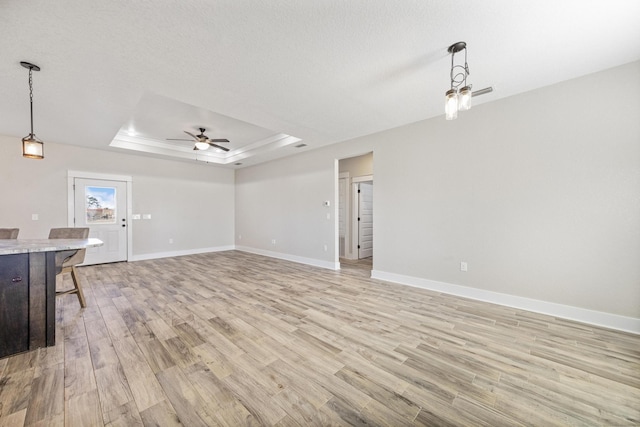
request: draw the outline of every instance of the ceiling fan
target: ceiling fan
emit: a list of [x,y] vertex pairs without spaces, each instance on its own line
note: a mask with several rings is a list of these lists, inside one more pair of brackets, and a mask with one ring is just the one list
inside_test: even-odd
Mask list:
[[[206,150],[211,146],[226,152],[229,151],[229,148],[216,144],[219,143],[227,143],[230,141],[227,139],[212,139],[205,135],[204,133],[206,129],[204,128],[199,128],[201,134],[195,135],[188,131],[183,131],[187,134],[192,137],[195,142],[194,150]],[[193,141],[186,139],[173,139],[167,138],[167,140],[180,141]]]

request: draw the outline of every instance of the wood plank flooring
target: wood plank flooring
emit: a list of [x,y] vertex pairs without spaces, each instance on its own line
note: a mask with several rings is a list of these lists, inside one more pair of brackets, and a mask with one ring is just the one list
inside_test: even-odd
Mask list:
[[611,426],[640,425],[640,337],[547,316],[369,279],[358,268],[336,272],[235,251],[79,268],[89,306],[82,311],[75,295],[57,297],[57,346],[0,359],[0,426],[239,426],[356,425],[394,426],[417,425],[442,426],[596,425]]

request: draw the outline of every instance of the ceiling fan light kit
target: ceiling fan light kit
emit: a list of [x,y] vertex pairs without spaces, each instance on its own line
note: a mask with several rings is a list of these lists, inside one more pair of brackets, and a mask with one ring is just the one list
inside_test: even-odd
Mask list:
[[197,141],[199,142],[195,142],[195,149],[200,150],[206,150],[210,147],[209,143],[205,142],[203,142]]
[[20,62],[21,66],[29,69],[29,79],[30,101],[30,117],[31,129],[29,134],[22,139],[22,154],[24,158],[39,159],[44,159],[44,153],[43,142],[37,138],[33,130],[33,95],[32,72],[35,71],[41,71],[39,66],[24,61]]

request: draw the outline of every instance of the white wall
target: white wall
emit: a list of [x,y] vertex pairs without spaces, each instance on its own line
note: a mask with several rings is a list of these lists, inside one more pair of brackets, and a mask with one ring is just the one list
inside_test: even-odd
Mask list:
[[[261,251],[278,251],[289,257],[299,256],[330,263],[336,260],[334,251],[322,252],[322,245],[335,238],[335,223],[324,220],[323,199],[335,199],[336,160],[373,151],[375,156],[374,223],[374,272],[417,285],[430,284],[461,285],[483,296],[504,295],[569,307],[640,319],[640,114],[640,62],[634,63],[524,94],[484,104],[460,114],[458,120],[447,123],[442,116],[266,164],[239,170],[236,174],[236,226],[243,239],[235,243]],[[468,262],[469,272],[460,272],[460,261]],[[271,247],[272,237],[283,243]]]
[[[179,162],[106,151],[83,148],[45,141],[45,160],[24,159],[21,155],[21,138],[0,136],[0,227],[20,227],[20,238],[46,238],[50,228],[67,226],[67,170],[132,176],[133,213],[150,213],[152,220],[129,220],[133,235],[133,258],[141,258],[192,252],[233,246],[234,212],[234,171],[195,163]],[[39,221],[30,220],[33,213],[39,214]],[[168,244],[169,238],[173,238],[174,244]]]

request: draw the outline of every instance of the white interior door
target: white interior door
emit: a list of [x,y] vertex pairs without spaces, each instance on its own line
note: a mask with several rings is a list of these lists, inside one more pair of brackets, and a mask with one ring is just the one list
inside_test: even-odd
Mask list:
[[74,178],[74,223],[76,227],[89,227],[90,231],[89,236],[93,238],[98,238],[104,242],[103,247],[87,248],[84,265],[114,262],[127,260],[127,187],[126,182],[109,180]]
[[358,258],[360,259],[370,257],[373,255],[373,182],[371,181],[359,183],[358,196]]

